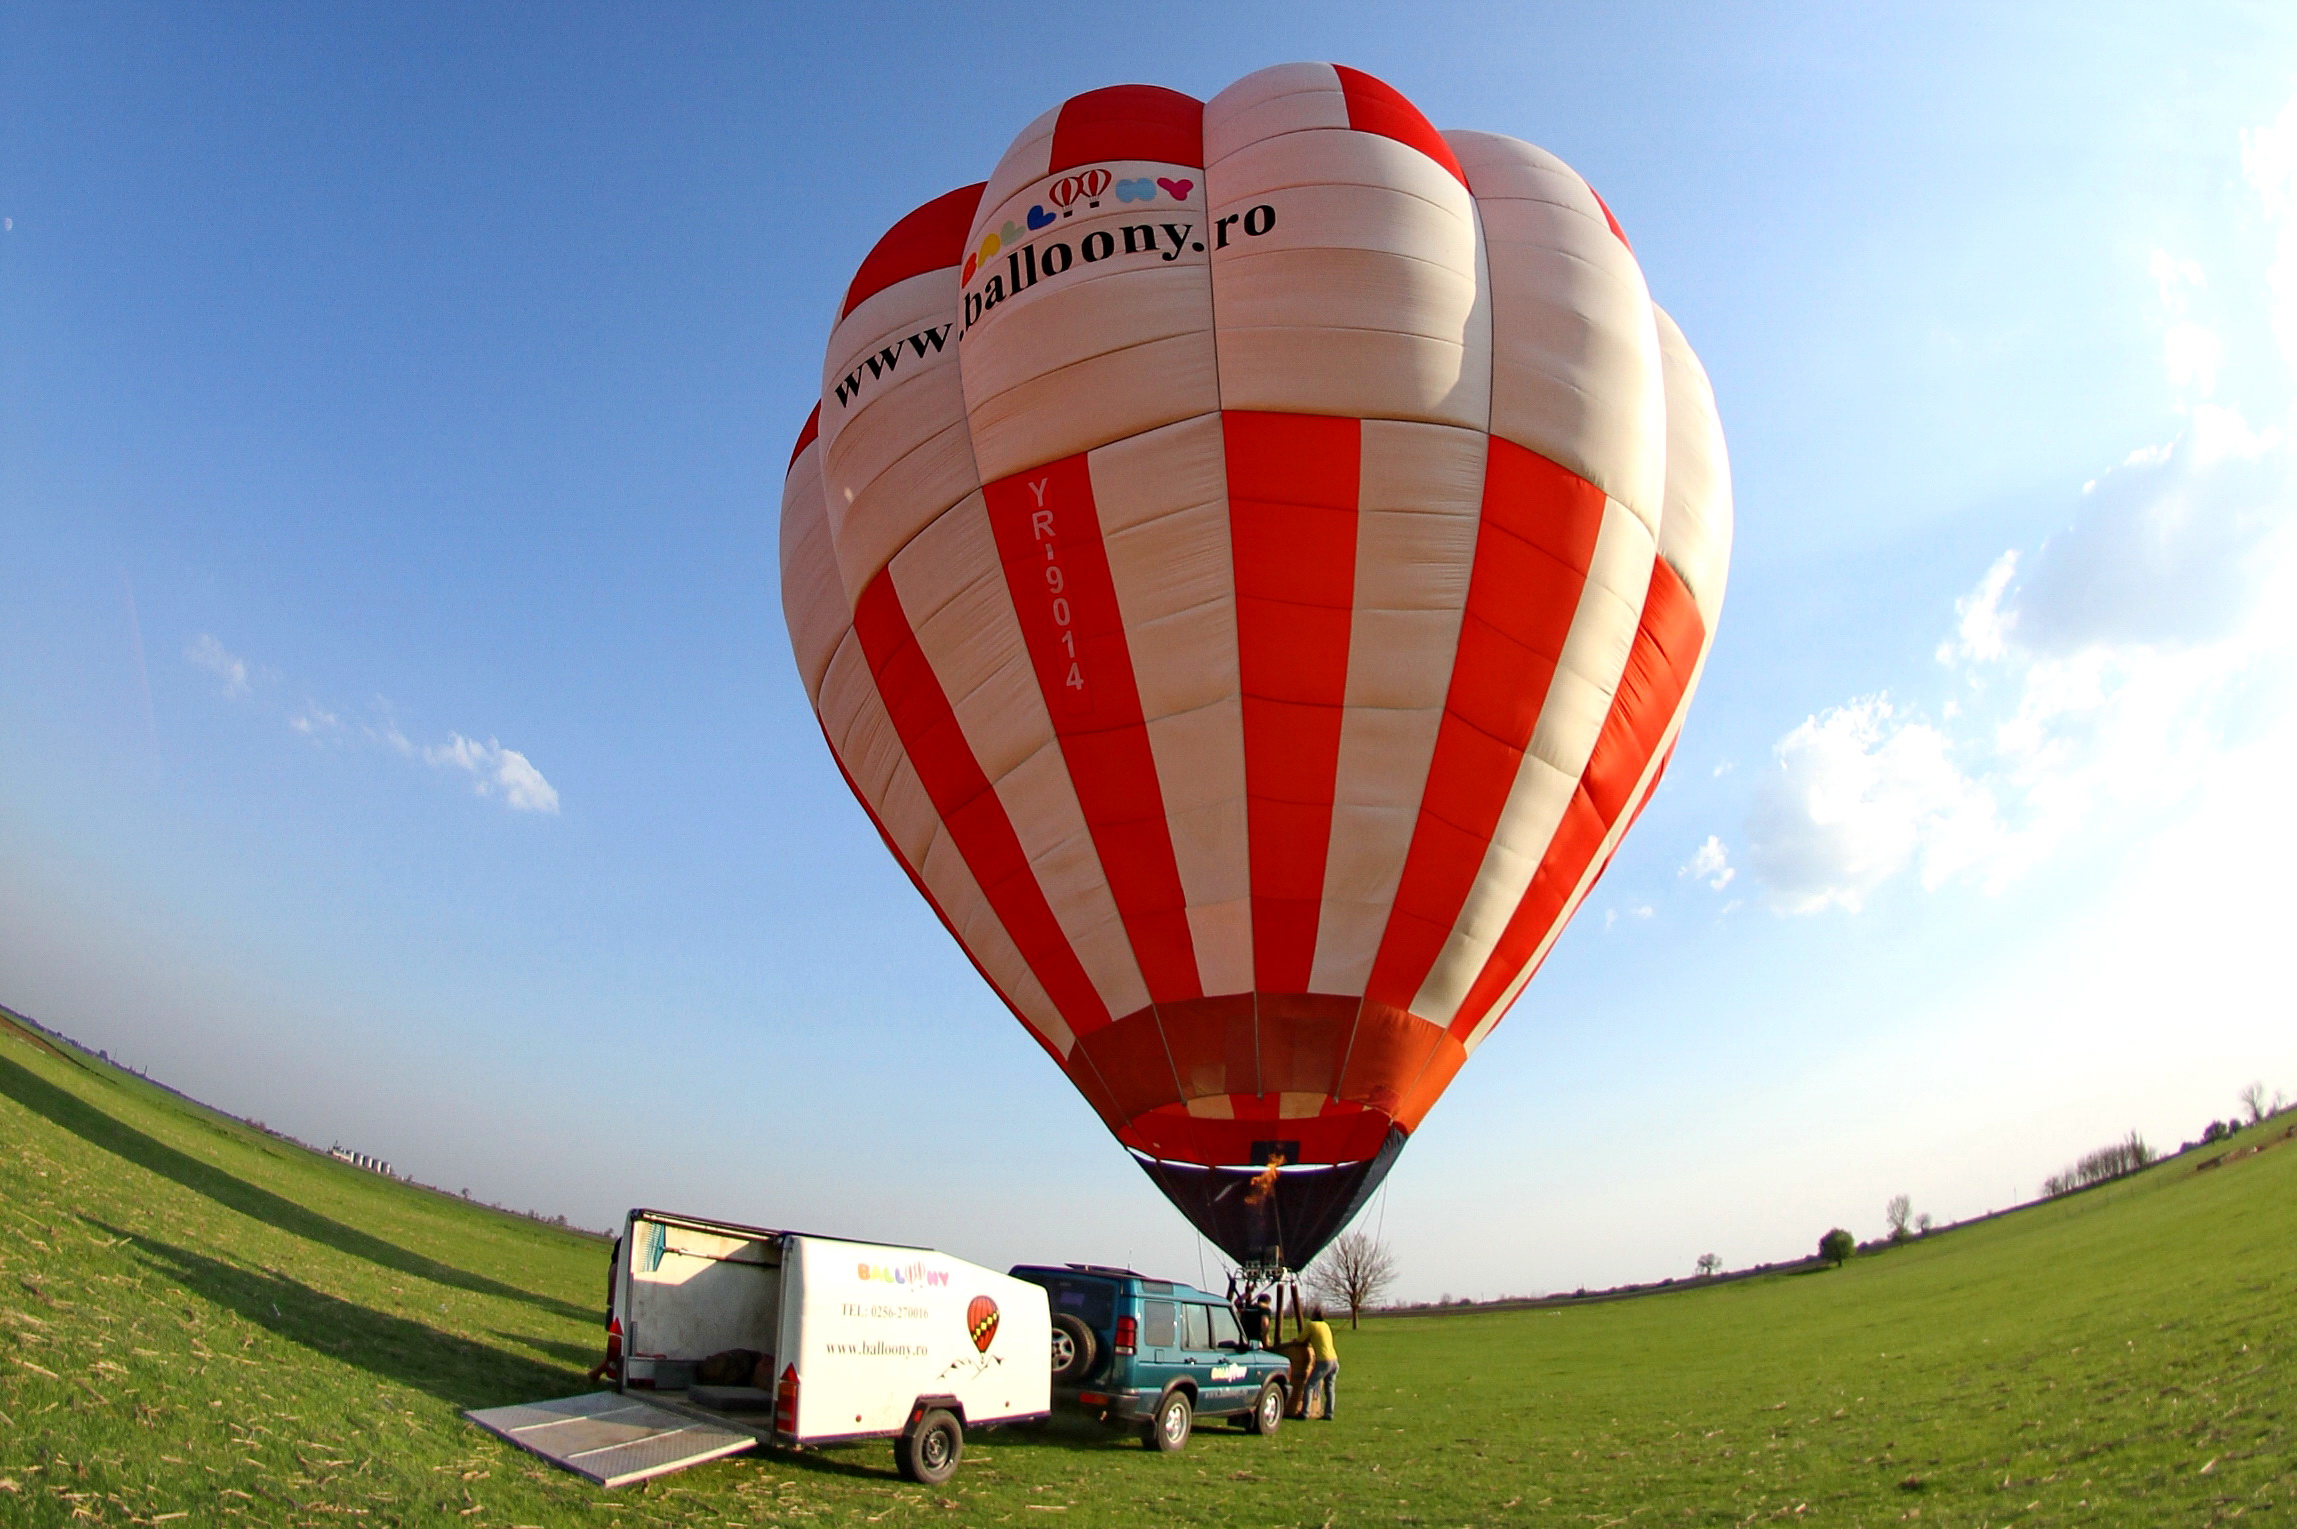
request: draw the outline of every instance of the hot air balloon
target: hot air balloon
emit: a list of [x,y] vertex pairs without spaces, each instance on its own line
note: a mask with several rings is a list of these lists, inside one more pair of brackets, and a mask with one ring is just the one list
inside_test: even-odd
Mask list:
[[902,217],[860,263],[830,331],[819,404],[792,453],[781,524],[783,599],[796,662],[833,756],[890,849],[988,982],[1176,1206],[1240,1264],[1301,1267],[1362,1207],[1436,1099],[1516,998],[1614,853],[1665,768],[1712,640],[1726,579],[1732,509],[1724,444],[1708,380],[1601,198],[1558,158],[1513,137],[1435,129],[1401,93],[1363,72],[1318,62],[1262,69],[1206,101],[1133,84],[1077,95],[1029,124],[989,175]]

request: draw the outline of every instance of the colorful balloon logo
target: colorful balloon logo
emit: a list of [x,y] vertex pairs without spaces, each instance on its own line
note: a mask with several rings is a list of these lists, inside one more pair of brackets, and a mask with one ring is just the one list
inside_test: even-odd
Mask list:
[[977,1350],[986,1353],[992,1343],[1000,1322],[999,1308],[991,1297],[981,1295],[972,1299],[967,1310],[968,1331]]
[[1112,177],[1110,172],[1102,168],[1096,168],[1081,175],[1066,176],[1054,184],[1048,192],[1048,199],[1065,210],[1080,196],[1091,202],[1109,188]]

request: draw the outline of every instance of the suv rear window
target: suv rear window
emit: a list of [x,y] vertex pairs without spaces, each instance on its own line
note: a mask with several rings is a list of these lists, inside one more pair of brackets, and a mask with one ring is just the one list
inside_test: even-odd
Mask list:
[[1039,1279],[1048,1292],[1052,1314],[1076,1316],[1094,1330],[1105,1330],[1112,1326],[1115,1290],[1107,1281],[1080,1280],[1052,1277]]
[[1170,1348],[1176,1346],[1176,1311],[1173,1303],[1164,1301],[1147,1301],[1142,1304],[1142,1345],[1153,1348]]

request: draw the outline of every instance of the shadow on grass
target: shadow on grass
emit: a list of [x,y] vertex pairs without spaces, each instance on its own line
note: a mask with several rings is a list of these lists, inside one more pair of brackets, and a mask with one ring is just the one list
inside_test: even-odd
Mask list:
[[90,1223],[136,1247],[148,1267],[186,1289],[291,1342],[431,1395],[458,1408],[488,1406],[560,1395],[581,1386],[580,1376],[322,1292],[273,1271],[246,1268],[89,1218]]
[[507,1343],[515,1344],[547,1354],[579,1371],[587,1372],[603,1355],[603,1342],[585,1345],[551,1340],[493,1329],[493,1335]]
[[[1142,1424],[1109,1425],[1073,1412],[1059,1411],[1047,1423],[991,1433],[994,1449],[1025,1449],[1046,1448],[1088,1453],[1103,1453],[1113,1450],[1141,1451],[1144,1447]],[[1197,1418],[1188,1447],[1222,1448],[1222,1441],[1250,1442],[1257,1448],[1259,1437],[1223,1418]],[[1300,1420],[1286,1420],[1283,1429],[1307,1426]]]
[[[979,1460],[1009,1451],[1033,1453],[1044,1449],[1093,1454],[1127,1448],[1137,1451],[1143,1447],[1137,1429],[1111,1430],[1081,1418],[1062,1416],[1047,1425],[967,1431],[967,1460]],[[779,1448],[762,1448],[749,1457],[798,1473],[883,1484],[902,1481],[894,1461],[890,1441],[863,1441],[796,1451]],[[1202,1432],[1190,1441],[1192,1448],[1206,1442]]]
[[157,1140],[6,1059],[0,1057],[0,1092],[87,1142],[202,1195],[227,1208],[370,1263],[472,1293],[519,1301],[559,1316],[589,1323],[597,1320],[596,1312],[478,1275],[410,1251],[318,1213]]
[[[869,1441],[796,1451],[778,1448],[758,1450],[754,1456],[795,1472],[880,1483],[902,1481],[892,1453],[891,1441]],[[966,1459],[975,1461],[1008,1451],[1034,1451],[1047,1448],[1074,1451],[1102,1451],[1129,1441],[1135,1450],[1141,1447],[1137,1434],[1121,1435],[1070,1433],[1042,1429],[978,1431],[967,1429]]]
[[[1111,1427],[1073,1413],[1061,1412],[1042,1424],[967,1432],[967,1460],[992,1459],[1007,1452],[1034,1453],[1047,1450],[1096,1455],[1117,1451],[1143,1451],[1140,1426]],[[842,1477],[880,1481],[899,1478],[885,1445],[857,1444],[796,1453],[774,1450],[768,1458],[788,1469]],[[1228,1441],[1257,1451],[1261,1440],[1242,1429],[1232,1429],[1223,1419],[1202,1419],[1188,1446],[1192,1451],[1220,1451]],[[1235,1465],[1237,1460],[1216,1455],[1204,1464]],[[1306,1426],[1294,1420],[1285,1427]]]

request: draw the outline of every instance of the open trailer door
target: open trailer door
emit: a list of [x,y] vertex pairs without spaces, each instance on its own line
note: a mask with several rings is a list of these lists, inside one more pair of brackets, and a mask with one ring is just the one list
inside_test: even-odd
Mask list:
[[616,1390],[465,1412],[466,1418],[507,1442],[609,1489],[742,1452],[763,1442],[772,1429],[764,1410],[728,1415],[700,1403],[712,1389],[693,1385],[699,1360],[714,1352],[752,1346],[770,1351],[780,1321],[782,1233],[633,1209],[613,1252],[608,1319],[620,1359]]

